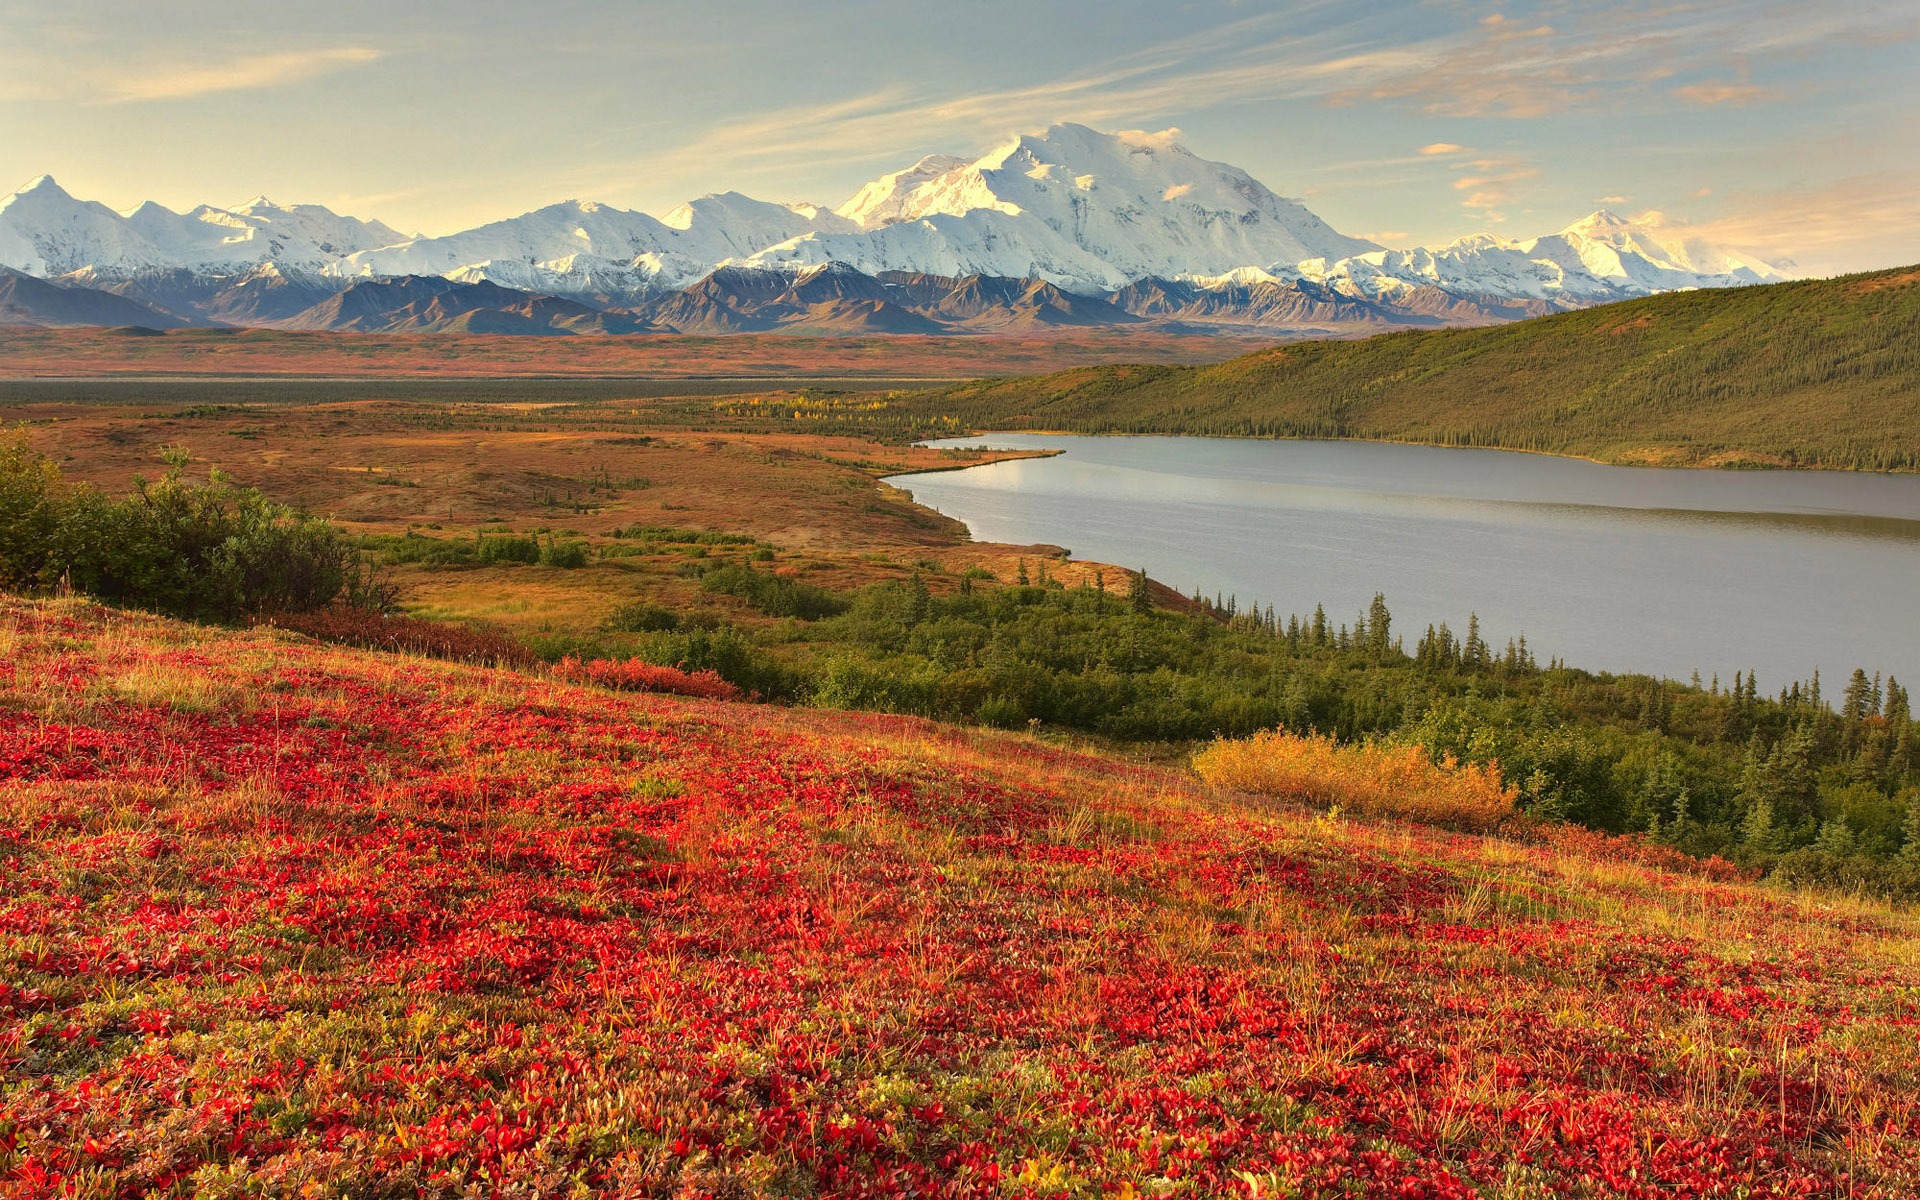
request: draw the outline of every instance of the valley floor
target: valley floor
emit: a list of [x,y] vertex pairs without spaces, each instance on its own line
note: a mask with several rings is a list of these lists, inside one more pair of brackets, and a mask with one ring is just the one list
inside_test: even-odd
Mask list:
[[1284,334],[1189,334],[1133,330],[1052,331],[1041,335],[940,336],[648,335],[549,338],[503,335],[290,332],[256,329],[190,329],[163,333],[94,328],[0,327],[0,379],[164,376],[215,380],[232,377],[437,379],[450,376],[492,380],[569,378],[821,380],[843,386],[866,378],[914,387],[986,375],[1029,374],[1119,360],[1176,363],[1216,362],[1284,339]]
[[1036,740],[890,718],[618,695],[524,675],[323,647],[274,630],[222,633],[65,601],[0,603],[0,1195],[384,1195],[1521,1196],[1912,1196],[1920,1186],[1920,924],[1909,914],[1714,881],[1626,860],[1624,844],[1572,832],[1515,842],[1297,811],[1203,790],[1189,777]]

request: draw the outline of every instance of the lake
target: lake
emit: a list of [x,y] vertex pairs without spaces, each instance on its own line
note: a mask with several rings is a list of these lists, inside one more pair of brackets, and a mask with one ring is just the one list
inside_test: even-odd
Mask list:
[[1541,664],[1553,656],[1586,669],[1730,680],[1734,671],[1757,671],[1763,692],[1821,672],[1824,693],[1835,698],[1856,665],[1920,683],[1920,477],[1801,471],[1723,471],[1616,467],[1545,455],[1356,442],[997,434],[930,444],[1060,450],[1060,456],[892,478],[923,504],[966,522],[977,541],[1066,545],[1076,557],[1140,568],[1184,592],[1223,593],[1305,615],[1322,602],[1332,622],[1351,624],[1377,591],[1386,594],[1397,634],[1411,647],[1430,622],[1463,632],[1471,611],[1496,649],[1522,633]]

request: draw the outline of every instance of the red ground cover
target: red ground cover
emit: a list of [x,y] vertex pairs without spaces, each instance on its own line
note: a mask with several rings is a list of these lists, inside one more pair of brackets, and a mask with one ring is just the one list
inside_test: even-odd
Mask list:
[[0,598],[0,1195],[1375,1196],[1914,1196],[1920,1189],[1920,966],[1913,918],[1559,851],[1393,824],[1325,819],[1208,794],[1181,776],[1009,736],[958,732],[918,722],[625,694],[473,668]]

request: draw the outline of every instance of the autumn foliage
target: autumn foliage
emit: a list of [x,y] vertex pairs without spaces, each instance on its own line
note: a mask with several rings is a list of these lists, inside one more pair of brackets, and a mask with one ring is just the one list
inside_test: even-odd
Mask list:
[[1920,1193],[1920,921],[1910,915],[1404,822],[1329,819],[1196,786],[1183,772],[915,719],[730,704],[579,687],[537,675],[315,644],[271,629],[212,630],[80,605],[0,603],[0,1198],[527,1197],[1356,1198],[1909,1198]]
[[731,700],[741,698],[741,690],[710,669],[693,672],[634,659],[622,660],[593,659],[584,661],[570,656],[560,660],[552,670],[556,678],[572,682],[588,683],[616,690],[667,693],[706,699]]
[[537,660],[527,648],[504,634],[458,624],[381,613],[361,608],[338,606],[306,612],[276,614],[271,624],[323,641],[381,651],[413,654],[474,664],[527,666]]
[[1513,815],[1517,791],[1502,782],[1497,765],[1460,764],[1449,758],[1437,763],[1421,748],[1381,742],[1342,745],[1329,736],[1298,735],[1275,729],[1243,740],[1218,740],[1194,756],[1194,767],[1203,779],[1217,787],[1262,794],[1360,814],[1403,818],[1471,830],[1491,830]]

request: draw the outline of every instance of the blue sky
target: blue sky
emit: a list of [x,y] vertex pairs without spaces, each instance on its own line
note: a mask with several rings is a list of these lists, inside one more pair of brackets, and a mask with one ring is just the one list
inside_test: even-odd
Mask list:
[[1345,230],[1392,244],[1431,243],[1485,228],[1516,237],[1553,230],[1602,205],[1632,214],[1655,209],[1714,238],[1822,273],[1920,261],[1920,13],[1912,0],[1815,5],[1754,0],[1645,3],[1267,3],[1220,0],[853,0],[841,3],[423,0],[407,3],[178,0],[0,0],[0,189],[50,171],[73,193],[124,208],[140,201],[235,204],[261,191],[281,202],[316,202],[412,231],[442,233],[573,196],[659,213],[700,193],[731,188],[772,199],[837,203],[868,178],[934,151],[978,155],[1008,135],[1067,119],[1105,128],[1179,128],[1197,154],[1238,164]]

